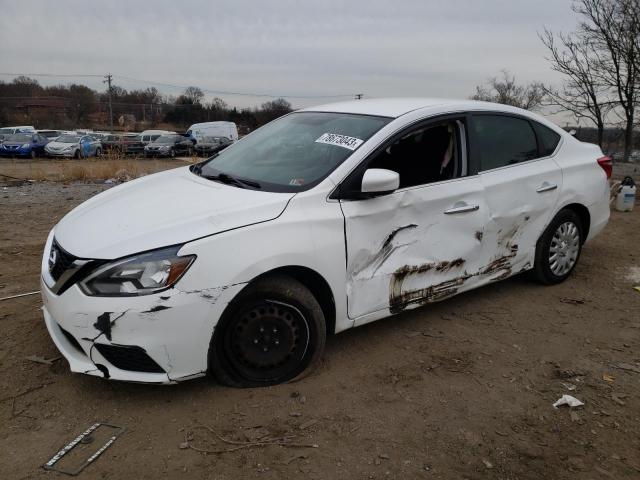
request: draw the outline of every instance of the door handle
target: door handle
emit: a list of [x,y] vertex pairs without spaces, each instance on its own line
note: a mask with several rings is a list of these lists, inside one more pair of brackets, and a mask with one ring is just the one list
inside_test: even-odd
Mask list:
[[537,189],[536,190],[537,193],[541,193],[554,190],[558,188],[557,184],[551,184],[547,182],[543,182],[543,184]]
[[479,205],[470,205],[463,202],[457,202],[453,207],[448,209],[443,212],[448,215],[468,212],[475,211],[479,210]]

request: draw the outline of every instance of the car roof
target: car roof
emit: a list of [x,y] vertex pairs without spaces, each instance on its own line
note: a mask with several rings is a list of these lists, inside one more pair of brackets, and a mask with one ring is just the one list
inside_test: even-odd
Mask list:
[[499,104],[469,100],[463,100],[432,98],[379,98],[374,99],[365,99],[334,103],[305,108],[299,111],[333,112],[340,113],[347,113],[382,116],[396,118],[415,110],[434,107],[453,107],[457,110],[486,110],[508,112],[524,112],[521,109]]

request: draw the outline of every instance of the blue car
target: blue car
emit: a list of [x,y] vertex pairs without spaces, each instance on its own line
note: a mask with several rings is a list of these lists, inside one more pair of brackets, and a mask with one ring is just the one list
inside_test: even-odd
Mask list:
[[46,137],[37,133],[17,133],[7,136],[4,141],[0,144],[0,156],[25,157],[36,158],[37,156],[41,156],[45,154],[44,147],[50,141]]

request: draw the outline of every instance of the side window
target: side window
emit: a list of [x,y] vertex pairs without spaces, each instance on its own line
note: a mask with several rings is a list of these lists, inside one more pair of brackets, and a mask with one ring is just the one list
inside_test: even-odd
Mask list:
[[460,137],[458,124],[455,120],[419,127],[396,139],[375,156],[369,164],[367,168],[382,168],[396,171],[400,176],[400,188],[422,185],[459,177],[462,170],[459,142]]
[[552,154],[555,150],[561,138],[560,135],[549,128],[539,123],[531,121],[531,125],[532,124],[538,138],[540,146],[540,156],[548,156]]
[[472,147],[479,159],[479,171],[485,171],[534,159],[538,157],[538,149],[535,134],[529,122],[523,119],[509,116],[497,115],[474,115],[472,121],[474,143]]

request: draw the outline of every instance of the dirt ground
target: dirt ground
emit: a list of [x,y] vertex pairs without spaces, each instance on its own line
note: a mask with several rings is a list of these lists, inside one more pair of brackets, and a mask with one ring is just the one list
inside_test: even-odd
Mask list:
[[[126,432],[79,476],[86,479],[159,478],[225,479],[251,478],[372,479],[400,478],[479,479],[640,479],[640,293],[631,287],[640,284],[640,208],[629,214],[614,213],[606,231],[585,247],[580,263],[571,278],[560,286],[542,287],[518,276],[436,304],[330,337],[320,370],[298,383],[260,389],[229,389],[207,378],[173,386],[151,386],[113,382],[70,373],[64,358],[47,365],[25,359],[33,355],[55,360],[59,355],[43,324],[38,295],[0,302],[0,479],[64,478],[40,468],[61,447],[98,420],[126,427]],[[37,290],[41,254],[47,231],[70,209],[109,185],[40,182],[0,188],[0,297]],[[566,393],[584,401],[584,407],[554,409],[551,404]],[[259,444],[284,437],[304,447]],[[224,451],[208,454],[196,450]],[[91,444],[80,447],[93,452]]]

